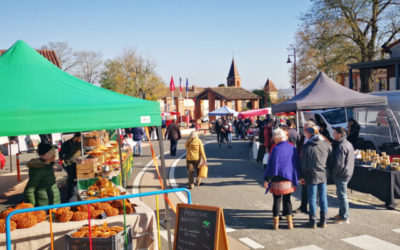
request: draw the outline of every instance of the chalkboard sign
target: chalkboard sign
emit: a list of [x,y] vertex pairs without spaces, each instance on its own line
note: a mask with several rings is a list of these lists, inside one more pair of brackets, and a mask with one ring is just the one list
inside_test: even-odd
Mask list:
[[225,224],[222,209],[217,207],[204,206],[198,205],[178,204],[177,209],[177,213],[175,231],[174,250],[217,250],[215,249],[223,250],[228,249],[227,237],[225,228]]

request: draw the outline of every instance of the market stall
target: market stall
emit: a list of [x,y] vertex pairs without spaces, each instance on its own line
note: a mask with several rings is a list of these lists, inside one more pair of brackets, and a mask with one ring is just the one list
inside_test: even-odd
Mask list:
[[215,110],[208,113],[208,116],[232,116],[236,117],[240,114],[238,112],[226,106],[224,106],[220,108]]
[[[66,73],[55,66],[29,46],[25,42],[20,40],[0,56],[0,75],[1,83],[0,99],[3,105],[0,111],[0,136],[13,136],[37,134],[62,133],[97,130],[161,125],[160,107],[158,102],[144,100],[124,95],[95,86]],[[85,221],[66,223],[59,223],[53,220],[52,227],[48,220],[44,221],[37,225],[29,225],[23,229],[18,226],[11,236],[14,245],[19,249],[32,249],[49,248],[52,237],[56,240],[55,244],[59,250],[62,235],[73,228],[89,222]],[[142,230],[151,231],[154,237],[155,224],[154,212],[138,202],[136,204],[144,208],[142,217],[140,209],[134,214],[126,214],[127,222],[132,225],[138,225],[141,227],[133,227],[135,234],[139,234]],[[128,177],[128,172],[131,168],[132,155],[126,157],[124,167],[120,169],[123,185]],[[115,216],[110,218],[110,222],[124,222],[123,216]],[[0,234],[0,246],[5,246],[5,234]],[[119,159],[122,164],[121,147],[119,149]],[[164,169],[164,154],[161,154],[162,165]],[[163,152],[162,139],[159,150]],[[166,211],[168,217],[169,210]]]
[[[126,224],[131,226],[133,233],[132,237],[133,249],[157,249],[158,242],[157,237],[157,223],[154,215],[154,211],[145,204],[138,198],[134,198],[129,201],[135,205],[135,213],[129,214],[126,215]],[[13,250],[42,249],[50,249],[51,238],[49,236],[50,221],[47,220],[36,225],[32,231],[32,228],[14,230],[11,234],[13,246]],[[79,221],[59,222],[53,213],[52,224],[54,239],[54,249],[66,249],[65,235],[75,229],[80,228],[88,223],[88,220]],[[101,226],[105,221],[110,227],[115,226],[124,227],[124,222],[123,215],[119,215],[115,216],[109,217],[105,219],[92,219],[92,226],[96,225]],[[6,234],[0,234],[0,249],[5,249],[6,245]]]
[[383,96],[373,96],[357,92],[343,86],[330,79],[325,73],[320,72],[314,81],[305,89],[301,93],[286,101],[272,106],[272,113],[275,114],[285,112],[295,112],[296,116],[297,127],[299,127],[298,111],[313,110],[336,108],[345,108],[364,107],[388,105],[387,98]]
[[400,199],[400,173],[399,158],[395,158],[388,156],[383,152],[381,157],[376,151],[370,150],[366,152],[362,151],[356,151],[356,163],[353,175],[353,177],[348,184],[348,188],[360,192],[370,194],[382,201],[385,202],[385,206],[390,209],[395,209],[396,207],[395,199]]

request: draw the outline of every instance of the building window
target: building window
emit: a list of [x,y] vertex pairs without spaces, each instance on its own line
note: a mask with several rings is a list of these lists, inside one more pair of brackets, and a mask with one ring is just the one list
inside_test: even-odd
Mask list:
[[240,85],[240,81],[235,82],[237,83],[236,86],[239,86]]

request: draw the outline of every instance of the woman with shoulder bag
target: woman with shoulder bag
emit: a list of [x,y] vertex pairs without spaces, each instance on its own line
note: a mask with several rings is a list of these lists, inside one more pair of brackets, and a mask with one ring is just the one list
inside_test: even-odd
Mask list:
[[188,173],[189,187],[189,189],[193,189],[194,185],[194,171],[196,171],[196,177],[197,175],[196,181],[197,186],[201,186],[201,179],[198,175],[199,175],[200,162],[202,158],[203,159],[205,164],[207,163],[204,148],[202,142],[199,138],[197,132],[193,131],[190,135],[189,139],[187,140],[185,144],[185,148],[187,149],[186,157]]
[[267,166],[264,173],[264,185],[267,194],[269,192],[273,194],[273,229],[278,231],[279,223],[279,216],[281,204],[283,201],[283,213],[286,217],[288,229],[293,229],[291,196],[291,193],[295,192],[298,185],[298,180],[300,172],[300,160],[296,148],[287,141],[288,137],[285,131],[281,129],[275,129],[272,137],[276,145],[273,150],[271,150]]

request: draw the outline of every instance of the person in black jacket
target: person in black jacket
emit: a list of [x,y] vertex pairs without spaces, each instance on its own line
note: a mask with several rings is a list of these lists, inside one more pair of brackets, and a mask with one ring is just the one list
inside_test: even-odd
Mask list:
[[356,149],[358,137],[359,137],[360,126],[356,121],[356,120],[352,118],[350,119],[349,120],[347,134],[347,140],[353,145],[353,149]]
[[266,147],[263,145],[265,140],[264,133],[264,125],[267,120],[263,120],[265,121],[261,121],[261,123],[259,125],[259,147],[257,157],[257,162],[262,162],[265,154],[266,152]]
[[221,131],[222,122],[221,118],[218,118],[216,122],[215,123],[215,128],[217,135],[217,140],[220,145],[221,142],[221,135],[220,137]]
[[333,160],[331,168],[331,173],[333,176],[336,186],[337,190],[337,194],[339,202],[339,214],[335,216],[334,224],[349,224],[349,207],[347,199],[347,185],[351,178],[353,174],[354,170],[354,151],[353,147],[350,142],[346,138],[346,129],[342,127],[335,127],[334,130],[334,137],[335,141],[333,144]]
[[62,162],[62,166],[66,171],[68,176],[67,181],[67,200],[71,201],[75,201],[75,187],[77,183],[76,178],[76,165],[75,158],[81,156],[81,133],[75,133],[73,137],[62,144],[61,149],[59,153],[59,157]]
[[169,124],[166,130],[166,136],[169,141],[170,139],[170,155],[172,156],[176,156],[177,147],[178,141],[179,140],[181,139],[181,134],[179,126],[176,124],[176,120],[174,119],[173,119],[171,124]]
[[330,134],[328,130],[327,129],[327,125],[324,123],[321,123],[319,126],[321,136],[322,135],[328,140],[332,143],[334,141],[330,136]]
[[292,119],[288,119],[286,122],[286,123],[288,130],[289,135],[288,140],[290,142],[297,148],[297,144],[299,143],[300,139],[300,135],[294,128],[294,121]]
[[41,142],[47,144],[52,145],[52,134],[41,134],[39,135],[40,137]]

